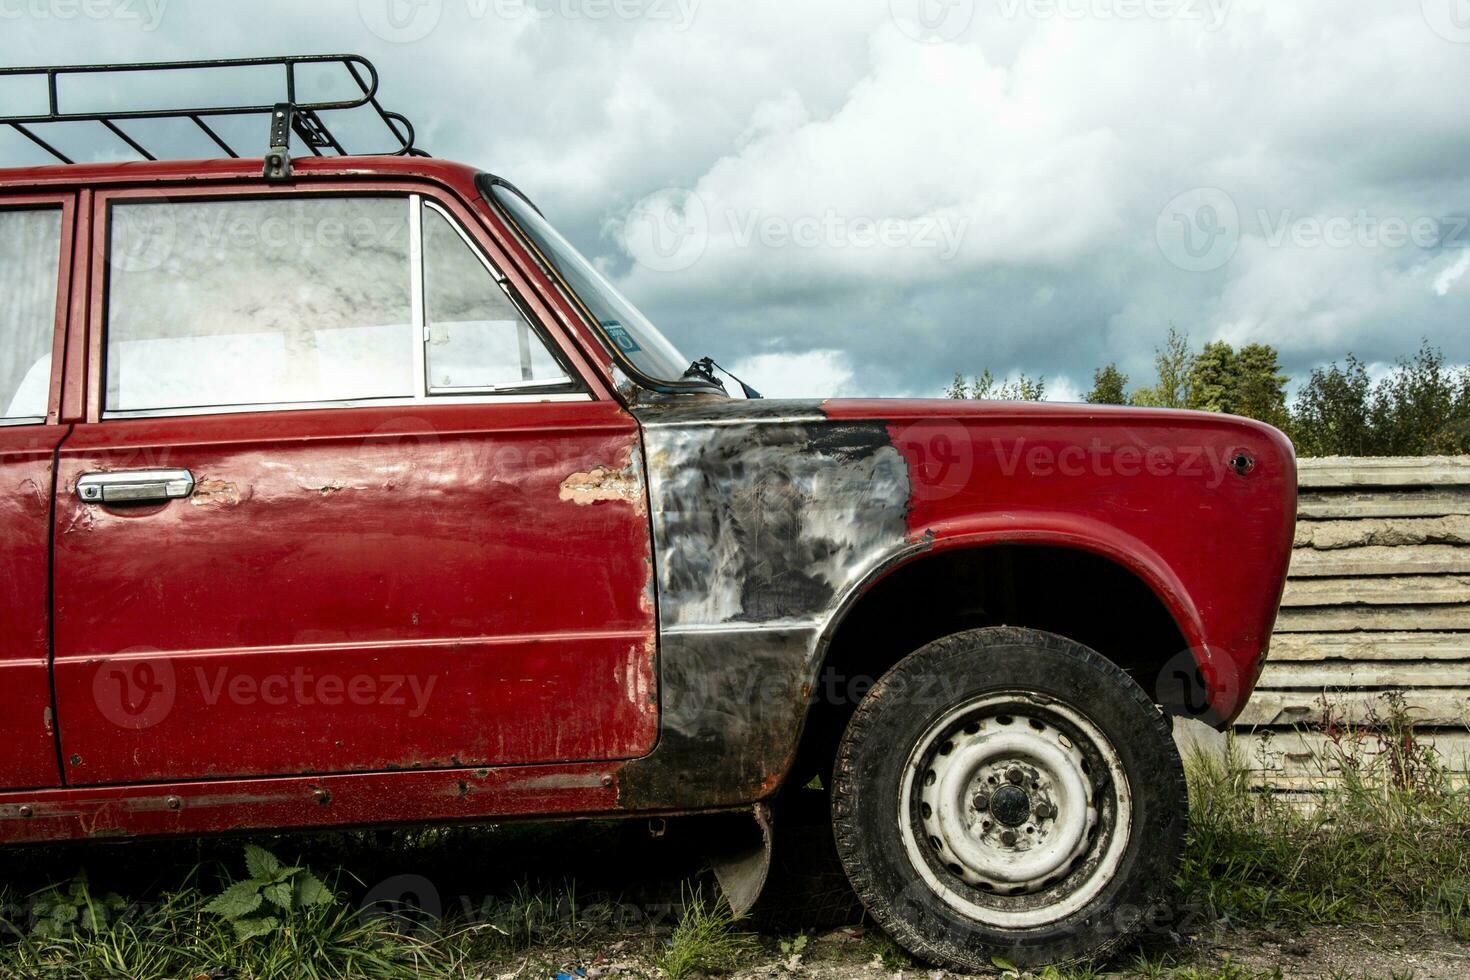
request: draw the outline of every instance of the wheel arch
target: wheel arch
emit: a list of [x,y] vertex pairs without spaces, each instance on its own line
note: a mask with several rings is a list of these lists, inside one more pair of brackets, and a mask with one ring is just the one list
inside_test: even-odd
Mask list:
[[[1139,542],[1113,540],[1072,527],[1035,527],[1027,531],[980,529],[944,536],[934,535],[879,564],[845,596],[819,638],[810,681],[811,699],[787,785],[803,785],[811,775],[825,776],[843,727],[868,687],[901,659],[936,638],[966,629],[1002,625],[1041,629],[1081,642],[1124,669],[1168,712],[1207,717],[1209,697],[1201,698],[1209,657],[1200,616],[1184,588],[1165,563]],[[914,616],[913,605],[920,599],[936,610],[932,615]],[[1070,596],[1070,605],[1045,602],[1048,591]]]

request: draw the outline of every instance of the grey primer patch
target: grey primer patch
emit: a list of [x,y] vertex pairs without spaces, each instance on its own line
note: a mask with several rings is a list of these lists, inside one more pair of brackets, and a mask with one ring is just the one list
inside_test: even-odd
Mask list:
[[661,739],[653,755],[624,767],[620,780],[622,804],[629,807],[706,806],[747,802],[769,794],[789,765],[807,705],[820,635],[841,602],[871,571],[906,547],[910,484],[906,462],[891,441],[884,421],[827,421],[818,402],[717,401],[636,409],[644,431],[660,610]]

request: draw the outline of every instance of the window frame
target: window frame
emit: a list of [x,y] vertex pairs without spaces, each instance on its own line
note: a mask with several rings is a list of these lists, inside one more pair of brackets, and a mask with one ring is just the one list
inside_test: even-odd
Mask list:
[[[415,265],[418,275],[415,287],[418,307],[415,312],[419,337],[415,350],[423,355],[423,362],[415,366],[422,383],[420,390],[431,399],[468,397],[478,394],[503,393],[514,394],[542,388],[562,388],[576,383],[576,379],[565,359],[537,328],[534,321],[509,285],[507,277],[496,269],[457,220],[445,208],[425,197],[411,212],[411,222],[419,227],[410,229],[411,249],[417,247],[419,257]],[[554,381],[530,381],[490,387],[480,386],[437,387],[431,383],[428,373],[428,353],[429,331],[432,326],[429,315],[427,256],[423,249],[424,241],[422,222],[425,209],[433,210],[443,218],[463,242],[491,279],[506,295],[525,323],[526,327],[563,371],[562,378]]]
[[60,221],[59,248],[56,266],[56,291],[53,309],[51,359],[46,411],[44,415],[8,417],[0,416],[0,428],[55,425],[60,419],[62,384],[65,368],[66,344],[70,312],[73,257],[75,235],[76,197],[73,193],[47,194],[0,194],[0,210],[8,211],[41,210],[57,210]]
[[[93,260],[99,272],[92,277],[91,322],[88,334],[87,401],[86,422],[363,408],[550,403],[593,401],[606,395],[594,389],[567,348],[567,340],[517,291],[514,281],[501,270],[509,263],[486,244],[442,189],[411,182],[332,182],[314,186],[283,186],[259,184],[193,187],[137,187],[97,193],[93,207]],[[401,197],[408,211],[411,318],[415,336],[413,369],[418,390],[410,395],[340,400],[321,400],[135,409],[109,409],[106,404],[110,282],[110,256],[113,209],[119,205],[166,202],[265,200],[279,198]],[[433,394],[426,374],[427,330],[424,290],[425,277],[422,220],[423,208],[432,206],[445,217],[518,310],[540,343],[563,370],[565,379],[531,386],[484,388],[460,394]]]

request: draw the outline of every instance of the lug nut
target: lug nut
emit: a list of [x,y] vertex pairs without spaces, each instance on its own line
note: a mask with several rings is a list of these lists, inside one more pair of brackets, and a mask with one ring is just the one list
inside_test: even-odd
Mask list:
[[1009,782],[1016,785],[1020,785],[1024,780],[1024,775],[1018,767],[1013,767],[1006,772],[1006,777]]
[[1011,830],[1006,830],[1001,835],[1001,843],[1007,846],[1012,846],[1016,843],[1017,837],[1015,832]]
[[978,811],[984,812],[989,809],[990,801],[990,796],[986,793],[981,792],[975,795],[972,801],[974,808]]
[[1046,803],[1041,803],[1037,805],[1035,813],[1038,820],[1043,820],[1050,819],[1056,815],[1056,811],[1054,807]]

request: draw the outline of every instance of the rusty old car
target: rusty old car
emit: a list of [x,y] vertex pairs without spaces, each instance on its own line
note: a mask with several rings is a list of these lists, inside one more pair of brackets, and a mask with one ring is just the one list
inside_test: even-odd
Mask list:
[[[813,785],[831,801],[828,838],[866,912],[913,954],[956,968],[1077,960],[1171,917],[1189,805],[1170,721],[1182,715],[1224,728],[1242,711],[1266,655],[1294,532],[1295,458],[1274,428],[1222,415],[1077,405],[934,400],[759,400],[679,351],[508,181],[418,152],[407,119],[380,108],[373,66],[351,55],[251,61],[284,69],[288,95],[277,103],[97,113],[57,103],[73,75],[119,67],[27,69],[50,95],[38,110],[0,119],[56,161],[0,171],[0,669],[0,840],[9,843],[539,818],[746,814],[757,846],[712,857],[742,911],[759,892],[786,794]],[[180,118],[220,151],[211,159],[154,158],[134,120]],[[349,156],[324,120],[347,108],[374,113],[393,138],[390,153]],[[74,163],[47,125],[94,122],[138,161]],[[301,99],[296,77],[326,66],[345,70],[361,88],[348,99]],[[223,131],[260,114],[272,118],[265,161],[239,154]]]

